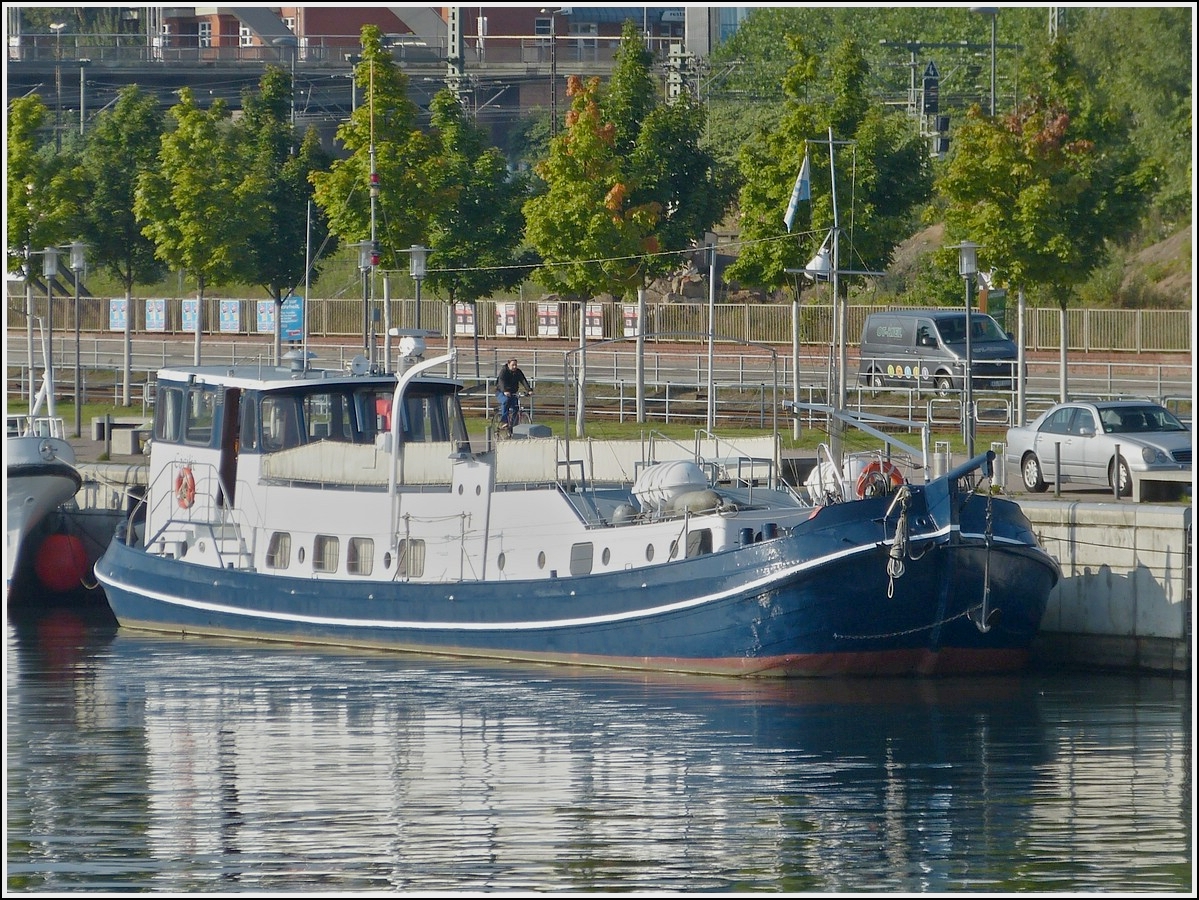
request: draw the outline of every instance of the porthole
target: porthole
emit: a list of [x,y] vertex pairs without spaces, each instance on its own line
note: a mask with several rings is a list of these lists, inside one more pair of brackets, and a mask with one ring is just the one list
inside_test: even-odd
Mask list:
[[652,544],[648,544],[646,550],[646,561],[652,561],[654,557],[654,547]]
[[506,561],[506,557],[505,553],[501,552],[498,556],[497,561],[497,565],[499,570],[503,571],[505,567]]
[[306,554],[304,547],[300,547],[297,552],[297,558],[299,563],[304,563]]
[[671,543],[670,548],[668,559],[673,559],[677,556],[678,550],[678,541],[674,539]]
[[389,551],[384,554],[383,560],[384,570],[390,570],[392,562],[392,557]]
[[546,564],[546,556],[543,550],[542,552],[539,552],[537,559],[537,564],[539,569],[544,569]]
[[602,564],[606,566],[610,563],[611,553],[609,548],[604,548],[601,555]]
[[458,487],[457,491],[460,496],[464,493],[464,486],[460,484]]
[[475,492],[477,497],[481,495],[481,485],[476,485]]

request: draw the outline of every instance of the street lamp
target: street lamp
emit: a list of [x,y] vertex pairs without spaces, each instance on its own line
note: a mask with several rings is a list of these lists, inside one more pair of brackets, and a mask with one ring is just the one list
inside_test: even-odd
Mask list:
[[991,20],[990,49],[990,116],[994,117],[996,113],[996,53],[997,19],[1000,10],[996,7],[975,6],[970,7],[970,11],[977,14],[990,16]]
[[74,404],[74,431],[73,436],[77,438],[81,436],[81,419],[80,334],[80,273],[84,266],[84,253],[85,245],[80,241],[74,241],[69,245],[70,253],[70,265],[74,279],[74,379],[73,390]]
[[291,81],[291,91],[290,124],[294,126],[296,122],[296,103],[295,99],[296,87],[295,81],[296,75],[296,58],[298,54],[298,39],[293,33],[272,39],[271,43],[279,50],[280,56],[289,62]]
[[55,413],[54,409],[55,399],[53,361],[53,310],[52,297],[53,279],[58,275],[57,248],[47,247],[43,252],[43,275],[46,281],[47,289],[47,307],[46,330],[48,338],[48,350],[46,354],[46,381],[48,412],[52,418]]
[[963,277],[965,284],[965,339],[964,388],[965,392],[963,426],[968,458],[974,458],[974,427],[972,377],[972,357],[971,280],[978,272],[977,261],[977,250],[980,245],[964,240],[959,244],[959,274]]
[[55,64],[56,106],[55,135],[56,151],[61,151],[61,122],[62,100],[61,57],[61,33],[68,23],[62,22],[50,23],[50,28],[56,35]]
[[421,326],[421,283],[426,274],[426,260],[427,248],[416,243],[409,248],[410,260],[410,275],[415,283],[415,312],[414,327],[419,330]]
[[378,262],[378,256],[375,250],[374,242],[370,240],[363,240],[358,243],[359,254],[358,265],[362,275],[363,305],[363,327],[364,349],[370,351],[369,299],[369,281],[371,270]]
[[556,51],[556,15],[564,10],[558,8],[543,8],[539,11],[544,15],[548,15],[550,19],[550,114],[550,124],[551,138],[556,137],[557,127],[557,89],[556,84],[557,80]]

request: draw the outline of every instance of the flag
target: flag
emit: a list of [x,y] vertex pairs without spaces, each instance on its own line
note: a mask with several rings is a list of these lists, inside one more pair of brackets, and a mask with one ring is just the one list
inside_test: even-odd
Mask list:
[[795,183],[785,215],[784,219],[788,232],[791,231],[796,211],[801,200],[810,200],[810,167],[808,155],[806,153]]

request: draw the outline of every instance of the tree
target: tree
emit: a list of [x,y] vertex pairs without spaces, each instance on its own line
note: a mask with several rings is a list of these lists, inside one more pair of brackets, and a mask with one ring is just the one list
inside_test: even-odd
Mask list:
[[[842,227],[847,239],[842,245],[841,268],[874,271],[884,269],[918,209],[931,195],[932,174],[926,146],[902,115],[889,112],[868,100],[865,90],[869,70],[859,44],[850,38],[833,49],[826,65],[808,50],[804,38],[789,36],[794,62],[783,83],[787,99],[776,127],[758,135],[741,150],[740,166],[744,184],[740,196],[742,251],[728,273],[730,277],[776,289],[786,281],[786,269],[802,267],[836,224]],[[802,204],[793,223],[794,237],[789,238],[784,216],[805,155],[810,163],[811,203]],[[836,171],[836,217],[830,168],[829,132]],[[849,277],[839,283],[847,291]]]
[[1108,242],[1128,237],[1144,207],[1151,171],[1141,168],[1137,151],[1128,138],[1129,122],[1108,105],[1102,94],[1082,81],[1064,40],[1050,47],[1038,85],[1015,114],[991,120],[975,109],[955,134],[954,151],[937,188],[948,201],[946,219],[952,235],[979,243],[980,270],[994,269],[999,277],[1022,292],[1027,289],[1040,291],[1060,308],[1061,400],[1068,399],[1066,310],[1073,292],[1105,259]]
[[445,202],[428,180],[429,164],[435,152],[432,140],[417,127],[417,107],[407,96],[407,77],[396,64],[390,51],[382,46],[382,34],[377,26],[367,25],[361,30],[362,56],[354,71],[355,84],[364,92],[365,100],[337,131],[337,139],[348,155],[335,161],[328,170],[312,172],[316,203],[327,217],[330,230],[345,244],[376,240],[379,260],[387,267],[398,268],[409,246],[425,240],[431,211]]
[[552,141],[550,157],[536,167],[548,190],[524,203],[527,241],[541,254],[543,262],[533,275],[549,288],[582,297],[608,292],[620,296],[642,282],[645,255],[659,249],[652,231],[661,211],[656,203],[638,207],[630,202],[630,186],[624,181],[620,158],[615,151],[615,126],[603,120],[598,101],[600,82],[596,77],[585,82],[576,76],[569,77],[567,94],[573,99],[564,130]]
[[242,158],[226,105],[219,100],[207,111],[199,107],[190,88],[180,91],[180,100],[167,114],[176,126],[163,135],[156,169],[141,173],[135,195],[135,211],[146,235],[154,241],[158,257],[173,267],[181,268],[197,279],[198,301],[194,362],[199,365],[201,336],[204,326],[204,292],[207,284],[228,281],[245,269],[245,248],[256,239],[241,208]]
[[484,132],[468,119],[453,92],[443,89],[431,102],[432,125],[438,152],[429,161],[428,179],[434,195],[445,201],[429,213],[430,271],[428,282],[432,288],[446,291],[451,304],[459,301],[472,303],[498,290],[515,287],[527,276],[533,262],[528,252],[520,253],[524,222],[520,207],[528,191],[525,177],[509,177],[502,152],[487,143]]
[[153,169],[165,123],[154,98],[132,85],[121,91],[114,106],[98,114],[88,135],[82,160],[87,180],[87,194],[84,206],[84,237],[94,262],[122,284],[128,300],[135,284],[153,283],[162,277],[164,265],[155,255],[153,242],[143,233],[134,210],[136,187],[140,174]]
[[165,266],[156,255],[154,242],[143,232],[135,211],[135,196],[138,179],[145,173],[153,170],[165,123],[154,98],[132,85],[122,89],[114,106],[98,114],[85,143],[82,160],[87,185],[83,210],[83,238],[92,259],[123,286],[126,309],[125,346],[122,386],[122,405],[129,406],[131,402],[132,364],[131,360],[132,296],[134,284],[151,284],[162,277]]
[[[247,159],[246,176],[237,191],[255,237],[244,256],[247,281],[263,286],[275,304],[275,355],[277,364],[281,349],[281,310],[285,299],[303,281],[307,273],[309,241],[309,204],[313,197],[310,173],[324,170],[330,162],[314,129],[310,129],[301,142],[289,118],[293,85],[289,72],[272,66],[263,75],[257,92],[246,91],[243,97],[243,117],[240,124],[240,136]],[[312,240],[323,242],[326,230],[323,218],[318,216]]]

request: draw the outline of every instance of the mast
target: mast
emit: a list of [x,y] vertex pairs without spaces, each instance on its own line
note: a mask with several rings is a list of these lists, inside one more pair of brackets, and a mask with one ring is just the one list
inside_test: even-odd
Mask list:
[[[377,201],[380,190],[376,161],[374,106],[375,95],[374,90],[374,59],[372,58],[370,66],[370,133],[369,156],[370,172],[369,176],[370,196],[370,283],[367,322],[373,321],[368,313],[373,310],[375,278],[375,269],[379,262],[379,251],[377,239]],[[369,355],[373,361],[374,351],[374,342],[369,339],[369,324],[365,336]],[[385,359],[384,368],[388,363]]]
[[[834,369],[834,413],[840,413],[845,409],[847,398],[845,371],[847,363],[847,310],[841,301],[839,287],[840,262],[839,247],[839,214],[837,200],[833,131],[831,125],[828,130],[828,140],[830,163],[831,198],[833,214],[832,250],[830,280],[834,313],[834,338],[837,351],[837,358]],[[834,414],[830,421],[830,450],[834,459],[839,461],[841,454],[842,421]]]

